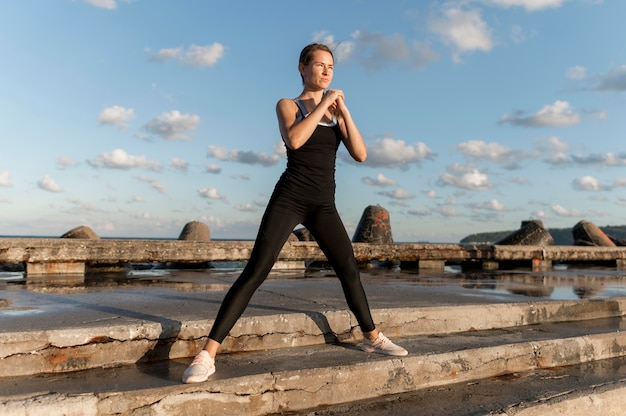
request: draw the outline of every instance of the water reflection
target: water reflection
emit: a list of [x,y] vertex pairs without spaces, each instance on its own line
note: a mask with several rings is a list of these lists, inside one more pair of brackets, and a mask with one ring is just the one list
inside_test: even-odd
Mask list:
[[[536,299],[569,300],[626,296],[626,272],[610,267],[580,268],[570,265],[559,265],[548,271],[534,272],[527,269],[512,270],[464,271],[457,265],[445,266],[444,272],[411,270],[404,270],[399,267],[363,269],[362,274],[364,284],[380,284],[384,280],[384,284],[392,283],[400,289],[403,285],[436,287],[458,292],[463,291],[469,296],[491,295],[506,296],[520,296]],[[84,275],[26,277],[21,271],[0,271],[0,290],[20,288],[39,293],[83,293],[138,288],[144,290],[151,287],[187,292],[196,291],[226,291],[239,274],[243,263],[225,263],[202,269],[177,269],[157,267],[141,267],[115,272],[88,273]],[[305,270],[291,270],[275,271],[270,274],[269,280],[284,281],[302,279],[336,279],[332,269],[320,267],[310,267]]]
[[460,273],[459,277],[464,288],[488,291],[505,291],[512,294],[525,296],[533,298],[544,298],[561,300],[578,299],[585,299],[621,295],[626,295],[626,275],[622,272],[611,268],[601,269],[574,269],[561,267],[547,272],[529,272],[519,271],[471,273]]
[[463,271],[459,265],[446,265],[443,272],[408,270],[400,270],[400,276],[422,286],[459,286],[476,295],[482,294],[493,294],[501,296],[511,295],[554,300],[570,300],[626,296],[626,271],[612,267],[583,267],[573,264],[555,264],[551,270],[545,271],[532,271],[526,268],[507,270]]
[[25,277],[25,273],[23,272],[6,272],[2,271],[1,273],[0,271],[0,281],[9,282],[15,282],[23,280]]

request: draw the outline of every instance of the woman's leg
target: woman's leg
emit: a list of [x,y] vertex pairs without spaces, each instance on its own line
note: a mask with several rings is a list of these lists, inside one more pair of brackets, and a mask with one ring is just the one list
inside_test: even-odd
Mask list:
[[319,209],[314,217],[305,224],[312,233],[329,260],[341,282],[348,305],[356,317],[365,338],[361,344],[361,350],[395,356],[403,356],[408,354],[407,350],[395,344],[375,328],[364,290],[360,280],[360,275],[354,254],[353,248],[334,205],[330,204]]
[[333,203],[319,207],[311,216],[307,217],[305,225],[314,237],[331,264],[341,283],[348,306],[355,316],[363,333],[367,337],[375,338],[377,334],[368,303],[366,295],[361,282],[359,269],[354,254],[352,245]]
[[294,210],[293,205],[279,198],[271,200],[261,222],[259,230],[250,258],[241,274],[226,294],[209,335],[209,341],[205,349],[214,357],[218,346],[228,334],[247,306],[253,294],[266,278],[276,261],[281,249],[296,225],[301,222],[301,218]]
[[184,372],[182,378],[183,383],[194,383],[206,381],[215,371],[215,364],[214,360],[220,345],[245,309],[255,291],[266,278],[275,262],[282,247],[295,226],[301,221],[287,198],[277,198],[273,196],[270,201],[261,222],[257,238],[249,260],[242,273],[226,294],[209,335],[209,338],[203,350],[196,356],[191,364]]

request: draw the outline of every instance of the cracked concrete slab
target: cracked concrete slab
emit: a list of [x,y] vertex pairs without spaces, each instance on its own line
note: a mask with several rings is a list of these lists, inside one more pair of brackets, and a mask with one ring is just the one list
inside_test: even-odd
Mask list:
[[[340,285],[331,273],[323,272],[302,278],[289,273],[273,274],[255,295],[249,307],[223,345],[216,374],[205,384],[189,386],[180,384],[180,378],[189,360],[202,346],[225,290],[235,277],[233,272],[210,276],[189,272],[157,277],[164,280],[152,286],[153,277],[106,280],[91,287],[84,281],[79,288],[60,286],[50,290],[38,282],[18,290],[5,290],[10,306],[0,310],[0,403],[0,414],[51,414],[50,405],[56,401],[66,414],[85,414],[83,406],[97,409],[97,414],[177,414],[205,414],[208,408],[222,414],[261,414],[292,412],[318,406],[403,394],[418,390],[444,388],[457,382],[476,383],[493,377],[530,372],[549,367],[555,369],[575,364],[624,359],[623,319],[626,297],[608,284],[621,278],[616,275],[603,281],[591,271],[580,277],[549,274],[500,273],[501,280],[491,280],[497,273],[483,273],[476,280],[470,275],[410,275],[388,271],[364,272],[363,280],[377,326],[411,351],[409,357],[397,358],[365,354],[354,345],[361,338],[354,318],[347,310]],[[573,282],[595,285],[594,295],[587,299],[562,295],[561,287],[571,289]]]
[[[129,364],[141,361],[193,357],[204,345],[211,321],[195,321],[164,324],[140,322],[127,325],[102,326],[51,330],[39,332],[27,331],[0,334],[0,372],[7,376],[74,371],[100,367]],[[464,305],[449,307],[374,309],[372,313],[377,326],[391,337],[428,334],[432,335],[510,327],[540,323],[585,320],[621,316],[625,297],[598,301],[579,301],[478,305]],[[349,311],[320,311],[303,314],[285,314],[245,317],[241,318],[220,348],[223,353],[262,350],[321,344],[332,341],[353,342],[360,339],[360,333]]]
[[615,416],[622,415],[626,404],[626,364],[622,358],[617,358],[555,369],[540,369],[487,378],[469,382],[465,382],[417,390],[409,393],[388,395],[379,398],[328,406],[321,406],[288,413],[293,416],[349,416],[357,414],[363,416],[393,415],[398,416],[438,416],[442,415],[471,416],[481,415],[506,416],[569,415],[573,416],[603,415]]
[[354,344],[331,344],[224,355],[218,358],[216,375],[207,382],[194,385],[181,385],[179,381],[187,362],[175,360],[161,363],[93,370],[69,374],[60,379],[57,375],[0,379],[0,388],[4,393],[0,406],[0,413],[13,411],[16,402],[27,403],[33,412],[45,404],[52,387],[66,405],[77,397],[83,397],[91,405],[95,393],[99,414],[196,414],[200,407],[204,413],[237,414],[263,414],[357,401],[431,388],[548,368],[556,369],[587,362],[623,358],[626,345],[626,334],[622,330],[625,318],[610,318],[596,321],[557,323],[433,336],[426,335],[407,337],[397,339],[411,351],[407,357],[389,357],[361,352]]

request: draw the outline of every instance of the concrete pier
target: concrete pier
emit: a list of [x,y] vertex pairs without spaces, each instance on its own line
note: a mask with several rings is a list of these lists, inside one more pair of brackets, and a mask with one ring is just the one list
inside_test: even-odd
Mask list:
[[[253,241],[209,241],[205,242],[176,240],[125,240],[103,239],[92,240],[43,238],[0,238],[0,264],[24,264],[28,275],[73,274],[82,274],[86,271],[108,270],[109,267],[120,266],[130,263],[190,263],[244,261],[248,259],[253,245]],[[550,268],[554,262],[598,264],[609,264],[613,267],[623,268],[626,261],[626,247],[558,246],[526,246],[398,243],[388,244],[352,243],[357,261],[364,264],[373,261],[397,261],[413,268],[441,270],[447,263],[460,264],[465,267],[491,270],[520,264],[529,268]],[[278,261],[288,264],[300,264],[304,261],[326,261],[325,256],[315,242],[288,241],[280,252]]]

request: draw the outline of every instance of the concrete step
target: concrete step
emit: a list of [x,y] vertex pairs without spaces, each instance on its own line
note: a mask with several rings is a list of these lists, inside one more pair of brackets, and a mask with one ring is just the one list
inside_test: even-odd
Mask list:
[[[185,415],[228,414],[263,415],[301,411],[308,409],[454,385],[472,383],[498,376],[506,377],[539,369],[549,369],[624,357],[626,353],[626,319],[622,316],[566,322],[547,323],[463,332],[408,336],[394,339],[409,350],[410,355],[402,358],[363,353],[354,343],[323,344],[221,355],[217,359],[217,371],[206,384],[182,385],[179,379],[190,360],[176,359],[67,373],[0,378],[0,415],[109,415],[116,414],[149,415]],[[484,314],[491,315],[492,311],[485,309]]]
[[[128,319],[122,324],[110,325],[108,317],[77,325],[80,320],[75,317],[70,320],[72,325],[60,325],[55,328],[41,329],[32,324],[29,331],[0,331],[0,374],[6,377],[68,372],[97,368],[193,357],[203,346],[212,321],[208,320],[144,319],[139,315],[133,319]],[[378,327],[393,340],[399,336],[440,335],[500,328],[511,328],[522,325],[588,320],[621,316],[626,310],[626,297],[590,300],[527,302],[426,307],[373,309],[372,313]],[[241,318],[221,347],[221,353],[235,353],[326,344],[330,342],[356,342],[361,336],[353,316],[348,311],[334,310],[247,316]]]
[[564,367],[532,370],[473,381],[421,389],[409,393],[393,394],[377,398],[341,404],[287,412],[292,416],[376,416],[383,415],[406,416],[439,416],[444,415],[467,416],[471,415],[524,416],[552,415],[585,416],[593,415],[604,416],[622,416],[626,407],[626,361],[621,357]]

